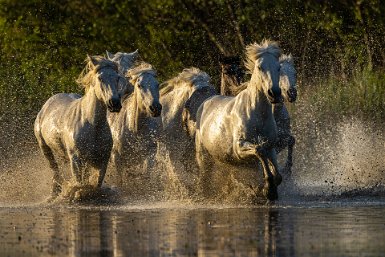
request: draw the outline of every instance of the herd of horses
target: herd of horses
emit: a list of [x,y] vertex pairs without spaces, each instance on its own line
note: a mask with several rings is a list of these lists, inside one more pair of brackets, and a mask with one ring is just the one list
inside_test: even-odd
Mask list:
[[[283,55],[278,45],[275,41],[264,40],[259,44],[255,43],[247,46],[245,54],[245,67],[250,79],[242,84],[243,70],[240,66],[240,60],[235,58],[225,58],[222,63],[221,95],[217,93],[210,81],[209,75],[197,68],[184,69],[179,75],[159,85],[156,75],[156,70],[149,64],[143,61],[138,52],[126,53],[118,52],[114,54],[107,52],[106,56],[87,56],[86,66],[77,80],[78,84],[84,87],[84,95],[61,93],[53,96],[44,104],[35,121],[34,130],[38,143],[53,172],[52,199],[62,194],[64,179],[61,163],[68,163],[71,169],[72,178],[80,185],[90,184],[90,176],[95,170],[98,175],[95,187],[101,187],[107,170],[110,166],[120,180],[119,184],[124,183],[122,173],[145,163],[149,166],[154,165],[155,155],[162,156],[166,151],[172,162],[177,161],[182,162],[186,170],[192,169],[193,164],[199,170],[203,188],[209,181],[215,163],[226,163],[236,168],[246,164],[256,170],[261,170],[263,175],[263,184],[261,191],[268,200],[276,200],[278,196],[277,189],[282,179],[279,171],[285,170],[290,174],[294,141],[290,128],[290,120],[284,101],[292,102],[296,100],[296,73],[291,55]],[[288,146],[288,156],[285,167],[278,168],[277,153]]]

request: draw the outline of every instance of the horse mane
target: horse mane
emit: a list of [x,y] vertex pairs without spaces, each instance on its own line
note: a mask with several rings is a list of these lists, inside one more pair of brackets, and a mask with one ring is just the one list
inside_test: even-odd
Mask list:
[[143,61],[140,61],[135,63],[133,68],[129,69],[126,74],[126,77],[135,77],[140,75],[144,73],[147,73],[156,76],[157,74],[156,70],[154,69],[152,65]]
[[[86,63],[86,65],[76,80],[77,84],[85,88],[86,91],[92,85],[94,77],[95,77],[98,71],[104,68],[108,67],[113,69],[117,72],[118,72],[118,68],[117,64],[103,57],[104,56],[96,55],[98,56],[87,57],[84,62]],[[94,65],[91,58],[97,60],[98,64]]]
[[[296,70],[295,70],[293,58],[291,54],[287,55],[286,54],[282,54],[279,59],[279,61],[281,65],[281,74],[286,74],[284,75],[288,76],[290,82],[295,81],[296,79]],[[234,90],[234,96],[239,94],[242,91],[248,87],[249,81],[242,83],[237,87]]]
[[268,53],[273,55],[279,58],[281,54],[281,50],[279,47],[278,42],[265,39],[264,39],[261,44],[253,43],[246,46],[246,59],[244,63],[245,66],[248,74],[252,74],[254,70],[256,60],[259,58],[264,54]]
[[168,80],[161,84],[161,89],[159,94],[164,95],[170,92],[177,86],[184,84],[186,84],[191,87],[201,88],[206,86],[208,85],[210,81],[210,77],[207,73],[202,71],[199,68],[193,67],[189,68],[186,68],[174,78]]

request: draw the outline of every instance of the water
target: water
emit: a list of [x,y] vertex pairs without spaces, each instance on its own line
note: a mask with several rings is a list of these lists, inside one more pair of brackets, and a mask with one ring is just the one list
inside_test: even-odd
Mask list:
[[161,182],[149,180],[152,174],[144,174],[145,179],[129,177],[133,182],[120,189],[113,187],[113,177],[108,173],[105,187],[100,191],[105,200],[71,203],[62,199],[50,205],[46,201],[50,193],[52,175],[33,138],[26,140],[11,139],[18,143],[7,148],[4,143],[0,150],[3,157],[0,161],[0,256],[202,256],[385,256],[385,165],[383,128],[355,118],[323,122],[306,115],[299,104],[297,112],[304,115],[296,117],[292,128],[297,140],[295,149],[293,173],[291,180],[284,176],[283,184],[279,188],[279,200],[273,204],[254,200],[252,182],[255,173],[248,171],[242,173],[218,172],[211,182],[217,194],[207,198],[197,197],[191,194],[195,184],[183,185],[194,180],[194,174],[183,173],[166,161],[164,170],[153,176]]
[[385,256],[385,202],[371,199],[370,203],[338,201],[321,203],[317,202],[284,203],[279,205],[255,207],[196,206],[167,203],[135,204],[102,207],[98,206],[50,206],[42,206],[0,209],[0,242],[1,256],[174,256]]

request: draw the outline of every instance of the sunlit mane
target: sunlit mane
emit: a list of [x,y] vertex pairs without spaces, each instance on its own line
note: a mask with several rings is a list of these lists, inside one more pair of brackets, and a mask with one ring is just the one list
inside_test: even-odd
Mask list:
[[190,85],[188,86],[193,87],[204,87],[209,85],[210,80],[210,76],[206,73],[195,67],[190,67],[192,68],[186,68],[177,76],[163,83],[162,82],[160,93],[162,95],[166,94],[173,90],[176,86],[184,84]]
[[126,74],[127,77],[132,77],[130,78],[136,77],[144,73],[148,73],[153,75],[156,76],[156,71],[151,64],[144,62],[138,62],[140,63],[136,63],[134,68],[128,70]]
[[81,73],[76,81],[79,85],[85,88],[86,90],[91,86],[98,71],[104,68],[108,67],[113,69],[118,72],[118,68],[117,64],[111,61],[106,59],[102,56],[93,56],[93,58],[97,60],[98,64],[95,66],[92,62],[91,58],[87,57],[85,61],[86,65],[86,66]]
[[281,53],[281,49],[279,47],[277,42],[268,40],[265,39],[261,44],[253,43],[246,46],[246,59],[244,64],[246,68],[247,72],[247,73],[252,74],[254,70],[255,66],[255,61],[259,58],[264,54],[268,53],[273,55],[277,57],[278,58],[279,57]]
[[[279,61],[281,65],[281,76],[287,76],[289,80],[290,85],[288,86],[295,86],[296,80],[296,71],[294,67],[293,57],[289,53],[289,55],[284,54],[280,56]],[[249,81],[243,83],[234,89],[234,95],[238,94],[245,89],[246,89],[249,84]]]

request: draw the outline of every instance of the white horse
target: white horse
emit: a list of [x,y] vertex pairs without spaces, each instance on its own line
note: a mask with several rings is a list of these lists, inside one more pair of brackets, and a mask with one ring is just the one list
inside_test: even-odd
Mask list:
[[[288,149],[288,154],[287,159],[285,165],[285,169],[288,174],[292,173],[291,172],[291,168],[293,164],[293,150],[295,143],[295,139],[291,132],[290,116],[286,107],[283,102],[281,103],[273,104],[273,114],[277,125],[278,131],[278,139],[275,144],[275,148],[278,153],[287,147]],[[291,55],[283,55],[280,59],[281,66],[280,73],[280,86],[284,100],[291,102],[295,102],[297,97],[296,80],[296,71],[294,67],[293,59]]]
[[161,118],[161,124],[162,130],[161,137],[161,141],[166,149],[174,166],[177,162],[181,162],[185,169],[192,168],[187,166],[193,161],[193,153],[195,149],[193,140],[195,132],[196,112],[201,103],[206,99],[216,94],[214,87],[210,83],[210,78],[208,74],[195,67],[185,69],[175,77],[163,83],[160,92],[160,100],[163,107]]
[[282,101],[281,91],[279,87],[280,71],[279,59],[281,52],[277,43],[265,40],[260,45],[256,43],[246,46],[247,56],[246,68],[251,75],[247,88],[234,97],[228,96],[215,96],[206,100],[199,108],[197,115],[196,134],[196,159],[205,179],[215,161],[236,165],[244,163],[256,164],[256,160],[260,160],[262,164],[265,183],[262,192],[270,201],[278,198],[277,188],[282,179],[278,171],[274,145],[277,139],[277,129],[272,110],[271,103],[277,103]]
[[[295,143],[295,139],[291,132],[290,117],[284,102],[278,103],[272,105],[274,117],[277,125],[278,133],[278,139],[275,145],[275,148],[278,153],[287,147],[288,149],[288,154],[285,166],[286,172],[290,174],[293,163],[292,157],[293,155],[293,148]],[[281,67],[280,72],[280,86],[282,94],[284,100],[290,102],[294,102],[297,96],[296,81],[296,71],[294,65],[293,59],[291,55],[282,55],[280,58],[280,63]],[[226,72],[222,66],[221,83],[221,92],[230,94],[234,96],[238,94],[247,87],[248,83],[240,84],[236,72]],[[240,72],[240,68],[232,67],[232,70]]]
[[150,64],[142,62],[133,68],[129,69],[126,74],[129,81],[134,87],[134,92],[123,101],[123,108],[121,112],[117,114],[113,114],[109,115],[109,122],[112,132],[114,142],[111,157],[111,161],[115,168],[117,173],[120,185],[123,185],[123,180],[122,171],[127,170],[131,173],[138,166],[147,161],[152,161],[155,155],[157,146],[156,139],[157,126],[155,120],[151,117],[157,117],[161,114],[162,106],[159,102],[159,84],[156,78],[156,72]]
[[118,72],[118,68],[116,64],[102,57],[97,56],[89,57],[88,55],[86,68],[84,69],[77,82],[85,88],[85,95],[82,97],[76,94],[71,94],[61,93],[53,96],[46,102],[37,116],[34,126],[34,131],[39,145],[44,155],[48,160],[53,173],[52,199],[56,197],[62,192],[63,176],[59,171],[58,160],[61,159],[67,162],[69,161],[72,173],[78,183],[83,185],[89,183],[89,178],[93,169],[99,172],[97,186],[100,187],[103,182],[113,142],[110,128],[107,121],[107,109],[111,112],[119,112],[121,108],[121,97],[117,90],[119,84],[125,85],[125,79]]

